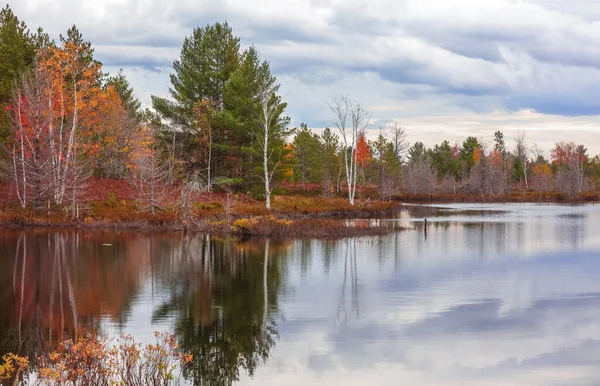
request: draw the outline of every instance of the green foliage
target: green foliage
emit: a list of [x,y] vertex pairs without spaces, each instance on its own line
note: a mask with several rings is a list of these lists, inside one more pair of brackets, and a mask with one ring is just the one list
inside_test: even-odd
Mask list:
[[340,154],[340,144],[339,137],[332,132],[330,128],[327,127],[321,136],[320,141],[322,149],[321,158],[323,174],[322,182],[325,195],[329,195],[333,189],[333,184],[337,175],[338,175],[342,166],[342,160]]
[[219,110],[223,107],[224,91],[225,85],[239,65],[239,38],[233,36],[232,31],[226,22],[195,28],[191,36],[185,38],[183,44],[179,60],[176,60],[173,64],[174,73],[170,76],[172,86],[169,90],[172,100],[153,96],[152,98],[153,106],[157,112],[174,124],[189,130],[193,125],[193,107],[197,102],[206,99],[214,103]]
[[295,172],[297,179],[302,182],[303,190],[306,190],[306,182],[318,182],[322,173],[322,151],[323,146],[318,135],[309,130],[306,124],[302,123],[294,138],[293,144],[296,163]]
[[465,139],[462,145],[460,151],[460,159],[461,163],[465,166],[468,172],[474,164],[474,154],[476,149],[482,149],[482,145],[477,138],[470,136]]
[[409,148],[408,153],[409,164],[413,164],[417,162],[418,161],[423,160],[427,155],[426,149],[424,144],[421,142],[416,142]]
[[449,176],[458,177],[460,170],[460,161],[453,156],[452,148],[449,142],[445,140],[439,145],[435,145],[433,149],[430,152],[430,156],[432,163],[432,165],[436,168],[438,176],[439,177]]
[[389,196],[396,190],[400,182],[401,172],[401,165],[393,142],[391,142],[380,133],[376,141],[370,143],[374,158],[374,170],[377,176],[376,178],[380,195]]
[[[171,77],[170,99],[152,96],[153,106],[157,113],[164,131],[174,131],[175,127],[188,135],[177,135],[172,142],[177,149],[170,152],[182,160],[188,171],[211,170],[212,176],[256,180],[262,168],[259,155],[261,123],[261,114],[258,98],[262,85],[273,87],[274,94],[272,102],[276,109],[276,116],[270,127],[269,149],[272,165],[277,165],[286,152],[282,148],[286,137],[289,118],[282,116],[286,105],[277,93],[277,82],[267,61],[261,60],[256,49],[252,46],[241,52],[239,38],[234,35],[229,25],[225,22],[194,29],[192,35],[185,38],[179,60],[174,62]],[[208,117],[198,117],[196,109],[199,104],[211,106],[212,114]],[[207,138],[207,127],[211,130],[210,142]],[[163,141],[167,147],[171,146],[168,141]]]
[[21,21],[14,14],[8,5],[0,11],[0,146],[5,145],[10,141],[11,135],[11,118],[8,110],[12,97],[13,87],[18,78],[31,67],[35,57],[35,39],[28,29],[25,23]]
[[507,156],[507,152],[503,133],[500,131],[496,131],[494,134],[495,137],[494,142],[494,150],[496,150],[504,160]]
[[141,106],[141,102],[134,96],[133,89],[130,85],[122,69],[120,69],[117,75],[108,78],[105,86],[110,86],[114,87],[122,102],[125,109],[128,113],[130,117],[139,120],[142,114]]

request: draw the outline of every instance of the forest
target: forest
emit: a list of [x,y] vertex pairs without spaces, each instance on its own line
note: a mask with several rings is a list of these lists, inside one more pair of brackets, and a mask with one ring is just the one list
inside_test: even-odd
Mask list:
[[304,124],[292,127],[278,81],[269,64],[253,45],[245,50],[226,21],[198,27],[184,38],[179,58],[173,62],[168,97],[152,96],[152,106],[143,107],[123,72],[106,74],[91,45],[74,25],[56,41],[41,29],[32,32],[7,6],[0,11],[0,213],[0,222],[16,224],[70,222],[182,221],[191,222],[210,218],[214,226],[240,230],[268,219],[278,229],[296,213],[369,211],[391,209],[390,201],[572,201],[596,200],[600,174],[600,157],[589,154],[584,144],[558,141],[547,159],[535,144],[528,141],[525,129],[509,141],[497,130],[493,142],[470,136],[461,143],[444,141],[428,149],[422,142],[409,143],[407,133],[400,121],[382,124],[353,96],[336,94],[323,103],[331,115],[328,128],[316,130]]

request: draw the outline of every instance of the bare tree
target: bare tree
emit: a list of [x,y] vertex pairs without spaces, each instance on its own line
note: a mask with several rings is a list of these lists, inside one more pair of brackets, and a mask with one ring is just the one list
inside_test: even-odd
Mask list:
[[417,160],[407,167],[406,177],[404,181],[405,188],[414,194],[430,194],[434,192],[437,184],[437,179],[436,172],[430,162],[425,156]]
[[528,144],[525,139],[525,134],[523,130],[521,130],[517,133],[515,148],[515,157],[521,170],[522,175],[524,180],[526,189],[529,189],[528,180],[528,173],[530,149]]
[[327,105],[333,113],[335,117],[333,124],[337,127],[340,132],[342,141],[344,146],[343,150],[349,201],[351,205],[355,205],[355,198],[357,175],[357,163],[356,154],[358,137],[360,132],[366,129],[369,125],[371,116],[358,102],[350,100],[348,96],[341,96],[335,95],[331,103],[327,103]]
[[407,137],[405,129],[396,122],[388,126],[389,136],[390,134],[391,141],[394,147],[394,154],[398,163],[401,163],[403,154],[406,152],[409,146],[409,142],[407,141]]
[[47,73],[40,68],[36,68],[31,75],[22,75],[20,82],[16,85],[13,98],[14,108],[15,143],[12,150],[13,170],[13,175],[16,191],[21,205],[24,209],[29,201],[33,201],[36,211],[41,210],[43,202],[51,194],[53,186],[52,156],[49,145],[53,134],[48,128],[50,125],[49,102],[46,88],[49,81],[46,77]]
[[130,181],[135,188],[139,199],[142,205],[141,209],[149,211],[154,216],[157,210],[161,208],[160,203],[166,198],[168,182],[168,169],[160,159],[155,149],[151,149],[146,153],[135,158],[135,164],[130,173]]
[[39,49],[38,55],[31,71],[21,76],[14,88],[13,100],[14,112],[13,116],[15,143],[12,150],[13,170],[12,174],[21,205],[25,207],[28,201],[33,201],[36,210],[40,211],[43,201],[52,200],[60,206],[65,199],[69,183],[76,174],[77,160],[76,153],[77,139],[80,123],[81,88],[83,83],[78,77],[83,69],[69,59],[65,65],[48,64],[56,53],[52,48]]
[[[79,204],[82,200],[84,192],[88,185],[88,181],[92,175],[92,167],[89,161],[84,160],[75,162],[68,175],[65,182],[65,194],[69,197],[71,217],[79,220]],[[74,156],[74,160],[79,159],[76,150]]]

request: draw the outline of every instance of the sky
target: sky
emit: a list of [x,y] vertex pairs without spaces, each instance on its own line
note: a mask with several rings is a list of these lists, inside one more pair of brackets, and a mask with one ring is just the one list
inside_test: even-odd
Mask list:
[[316,129],[332,126],[333,117],[326,104],[335,94],[348,95],[372,113],[370,138],[393,121],[405,127],[409,142],[422,141],[429,147],[446,139],[454,144],[471,135],[491,144],[495,130],[503,131],[509,148],[513,147],[517,130],[524,130],[529,141],[535,143],[547,158],[555,141],[573,141],[587,145],[590,155],[600,154],[600,99],[596,90],[600,84],[600,0],[233,0],[8,0],[10,7],[32,30],[40,26],[55,39],[74,23],[95,48],[96,56],[110,73],[123,69],[140,100],[149,107],[151,95],[167,96],[172,62],[178,58],[183,39],[196,27],[227,20],[244,47],[254,44],[261,56],[269,61],[281,84],[281,91],[288,104],[287,112],[295,126],[303,122]]

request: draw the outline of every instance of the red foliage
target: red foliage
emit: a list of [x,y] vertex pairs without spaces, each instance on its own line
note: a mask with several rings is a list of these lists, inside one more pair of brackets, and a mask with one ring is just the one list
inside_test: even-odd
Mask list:
[[364,167],[368,166],[372,158],[371,150],[369,146],[365,137],[365,132],[360,132],[357,142],[356,155],[356,159],[358,164]]

